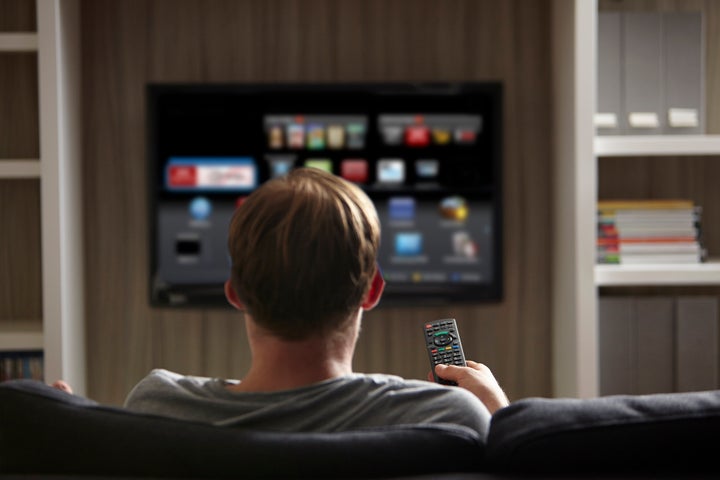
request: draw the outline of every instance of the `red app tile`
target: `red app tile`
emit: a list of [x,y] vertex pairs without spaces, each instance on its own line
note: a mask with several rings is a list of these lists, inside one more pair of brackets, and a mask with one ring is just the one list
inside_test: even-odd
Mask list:
[[168,178],[168,186],[172,188],[193,187],[197,185],[197,168],[193,165],[177,165],[169,167]]
[[429,145],[430,141],[430,131],[428,127],[424,125],[415,125],[411,126],[408,126],[405,131],[405,142],[407,146],[412,147],[425,147]]
[[349,181],[357,183],[366,183],[368,180],[368,162],[364,159],[344,159],[341,164],[341,177]]

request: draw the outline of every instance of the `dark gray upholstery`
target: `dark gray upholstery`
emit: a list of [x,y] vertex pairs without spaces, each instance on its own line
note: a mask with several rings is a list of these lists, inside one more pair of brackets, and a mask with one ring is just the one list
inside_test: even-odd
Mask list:
[[121,409],[101,406],[91,400],[70,395],[33,381],[14,381],[0,384],[0,478],[10,474],[29,475],[18,478],[125,478],[136,480],[143,478],[370,478],[389,477],[446,479],[587,478],[717,478],[719,473],[717,438],[720,431],[720,391],[646,396],[621,396],[584,400],[535,398],[520,400],[494,414],[487,442],[466,428],[449,425],[391,427],[335,434],[289,434],[231,429],[131,413]]
[[519,472],[664,472],[720,472],[720,448],[717,443],[720,432],[720,391],[675,394],[663,394],[640,396],[615,396],[584,400],[570,399],[523,399],[497,412],[492,419],[488,440],[487,459],[495,470]]
[[[319,434],[293,434],[237,430],[132,413],[116,408],[104,407],[81,397],[70,395],[37,382],[13,381],[0,384],[0,474],[87,475],[97,476],[226,478],[299,477],[305,478],[378,477],[449,471],[470,471],[479,469],[483,457],[484,440],[468,428],[451,425],[386,427],[345,433]],[[453,462],[435,461],[443,452],[453,452]]]

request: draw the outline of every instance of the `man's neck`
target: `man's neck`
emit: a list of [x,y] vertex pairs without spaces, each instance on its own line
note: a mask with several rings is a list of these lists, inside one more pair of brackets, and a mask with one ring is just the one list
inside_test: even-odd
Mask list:
[[286,341],[270,335],[249,331],[252,354],[252,363],[249,371],[241,383],[231,387],[232,390],[262,392],[277,391],[298,388],[352,373],[352,358],[357,335],[353,330],[344,335],[337,334],[332,338],[320,336],[298,341]]

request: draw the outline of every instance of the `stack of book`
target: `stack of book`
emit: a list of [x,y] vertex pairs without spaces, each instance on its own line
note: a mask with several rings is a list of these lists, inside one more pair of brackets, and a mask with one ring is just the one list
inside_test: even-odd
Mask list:
[[603,264],[652,264],[675,263],[700,263],[704,257],[700,234],[700,217],[701,209],[689,200],[634,200],[630,201],[602,201],[598,202],[597,233],[597,262]]

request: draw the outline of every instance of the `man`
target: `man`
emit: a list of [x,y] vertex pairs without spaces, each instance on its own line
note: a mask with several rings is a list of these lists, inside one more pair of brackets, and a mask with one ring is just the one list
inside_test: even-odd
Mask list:
[[163,370],[155,370],[132,390],[125,404],[129,409],[190,420],[268,430],[329,432],[392,424],[455,423],[486,433],[491,413],[509,403],[488,368],[470,361],[467,367],[437,366],[438,376],[458,383],[460,388],[384,375],[365,375],[353,373],[351,364],[363,313],[377,305],[385,285],[376,263],[380,239],[379,219],[371,200],[356,186],[320,170],[303,168],[263,184],[235,212],[229,231],[229,250],[232,260],[231,278],[225,284],[226,299],[236,308],[245,312],[245,321],[252,357],[251,367],[242,382],[185,376]]

